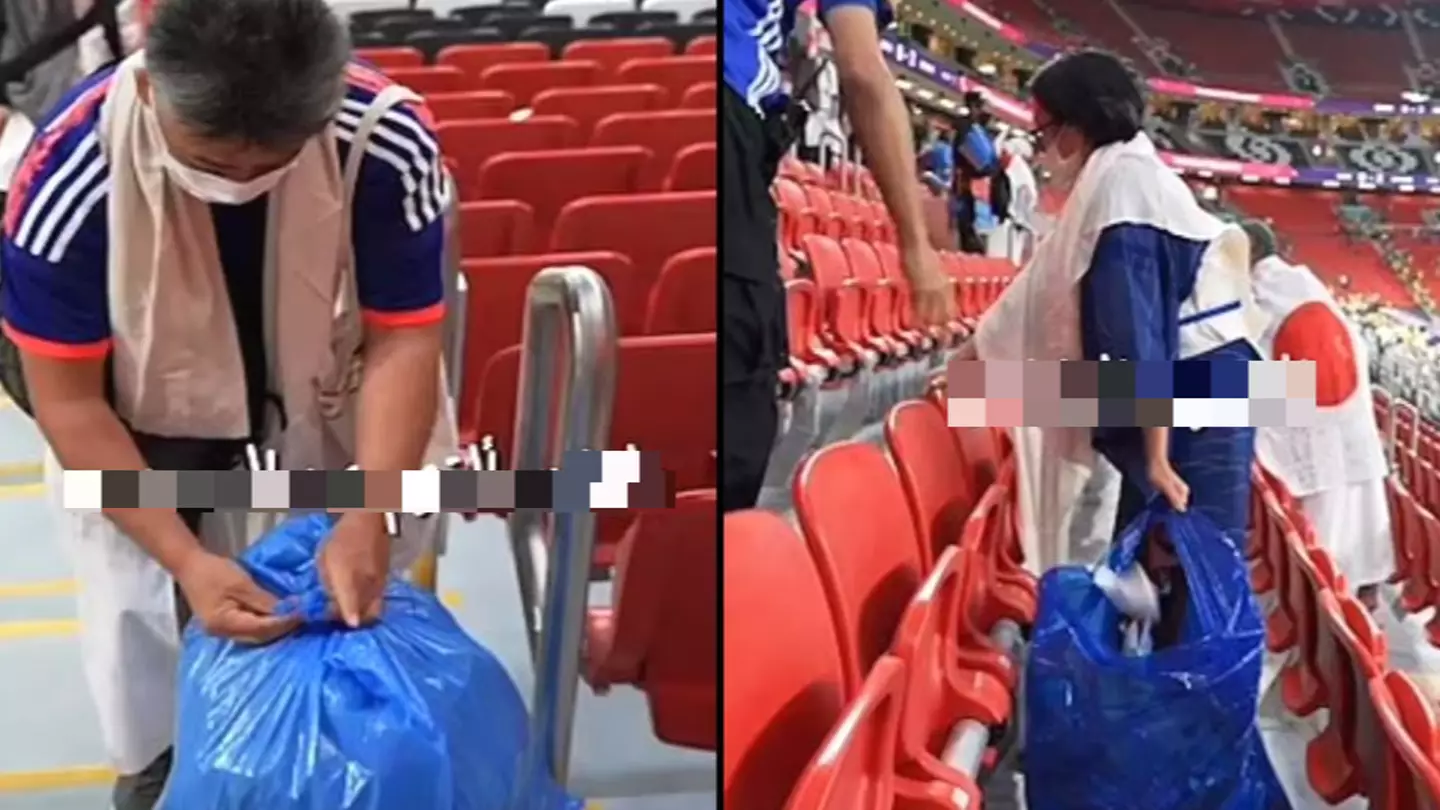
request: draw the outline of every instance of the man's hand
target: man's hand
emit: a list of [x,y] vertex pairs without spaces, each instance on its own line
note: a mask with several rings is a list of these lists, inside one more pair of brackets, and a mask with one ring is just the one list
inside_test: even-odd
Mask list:
[[915,315],[924,326],[943,325],[955,317],[955,306],[951,279],[943,270],[937,252],[927,244],[920,244],[901,253],[902,265],[911,287]]
[[319,569],[325,589],[335,601],[341,620],[351,628],[357,628],[375,621],[380,617],[383,597],[389,572],[390,538],[386,531],[382,513],[354,512],[342,516],[320,552]]
[[175,572],[175,577],[195,617],[209,634],[252,644],[265,644],[282,636],[299,626],[299,618],[273,616],[277,599],[262,588],[233,560],[196,548]]

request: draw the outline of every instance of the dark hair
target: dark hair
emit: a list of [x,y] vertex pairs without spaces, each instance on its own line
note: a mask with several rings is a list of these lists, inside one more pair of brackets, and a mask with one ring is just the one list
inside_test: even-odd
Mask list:
[[1138,81],[1115,56],[1101,51],[1084,50],[1059,57],[1040,70],[1031,82],[1031,96],[1056,122],[1076,128],[1093,148],[1130,140],[1142,129],[1145,103]]
[[1247,219],[1241,225],[1242,229],[1250,241],[1250,259],[1252,264],[1272,256],[1278,255],[1278,246],[1276,234],[1270,226],[1262,221],[1254,219]]
[[325,130],[343,99],[346,86],[345,70],[351,54],[348,35],[325,0],[166,0],[158,4],[146,36],[146,66],[161,100],[182,122],[206,136],[269,146],[294,144]]

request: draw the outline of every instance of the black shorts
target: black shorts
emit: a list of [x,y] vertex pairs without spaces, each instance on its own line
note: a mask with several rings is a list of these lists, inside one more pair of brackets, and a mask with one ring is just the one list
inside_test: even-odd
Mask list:
[[769,190],[784,146],[764,120],[728,87],[721,88],[721,156],[722,240],[720,288],[722,319],[719,331],[722,381],[722,463],[721,505],[724,512],[753,506],[761,486],[778,423],[776,394],[778,372],[788,364],[785,292],[780,278],[777,242],[778,214]]

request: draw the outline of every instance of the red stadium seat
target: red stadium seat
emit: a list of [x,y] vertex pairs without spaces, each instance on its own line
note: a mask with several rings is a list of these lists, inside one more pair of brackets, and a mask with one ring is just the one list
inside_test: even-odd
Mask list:
[[686,46],[684,51],[686,55],[694,56],[715,55],[717,51],[717,38],[713,35],[706,35],[691,40]]
[[[503,154],[490,159],[481,169],[478,195],[482,198],[505,198],[522,200],[530,204],[535,213],[535,227],[538,244],[553,244],[552,251],[589,249],[589,245],[569,247],[551,236],[563,209],[572,201],[597,195],[626,195],[640,191],[642,174],[652,157],[650,151],[640,147],[626,146],[580,149],[541,151]],[[668,225],[683,230],[681,223],[666,220]],[[642,222],[626,224],[630,228],[646,225]],[[713,228],[713,214],[707,226]]]
[[[511,93],[520,107],[529,107],[533,99],[542,91],[562,87],[588,87],[600,84],[601,73],[599,64],[588,61],[571,61],[567,62],[539,62],[515,64],[499,64],[486,68],[479,78],[479,89],[490,89],[503,90]],[[624,83],[648,83],[628,80]]]
[[672,41],[663,37],[624,37],[626,38],[587,39],[570,42],[561,53],[561,60],[588,60],[600,64],[603,77],[613,76],[621,65],[634,58],[661,58],[673,55],[675,47]]
[[619,544],[612,607],[590,609],[584,650],[586,680],[599,690],[615,684],[631,684],[646,693],[656,736],[667,743],[709,750],[716,748],[718,703],[717,672],[718,601],[717,572],[719,554],[716,494],[713,489],[679,493],[673,508],[641,511]]
[[424,65],[424,56],[418,49],[406,47],[380,47],[378,48],[360,48],[355,50],[355,57],[385,71],[394,68],[405,68],[420,67]]
[[437,124],[437,132],[444,154],[457,163],[456,180],[462,202],[481,199],[480,175],[487,162],[496,155],[572,148],[580,145],[580,131],[574,120],[563,116],[534,116],[522,121],[502,119],[451,121]]
[[[660,454],[663,469],[674,475],[675,491],[714,488],[713,454],[717,446],[716,335],[711,333],[647,337],[624,337],[619,341],[617,381],[609,448],[622,448],[630,445]],[[519,346],[512,346],[494,355],[486,366],[476,401],[480,410],[475,423],[475,436],[492,436],[503,454],[512,446],[516,389],[519,378]],[[597,521],[597,565],[612,565],[616,546],[636,514],[629,511],[606,510]]]
[[921,557],[900,483],[883,450],[870,444],[846,441],[825,446],[807,458],[794,479],[795,512],[818,568],[836,622],[849,690],[857,692],[865,674],[890,647],[904,611],[923,578]]
[[427,96],[425,100],[437,122],[442,122],[470,119],[505,118],[516,108],[514,98],[509,94],[502,91],[468,91],[456,93],[438,93]]
[[1338,612],[1323,616],[1322,623],[1338,642],[1344,677],[1349,678],[1353,699],[1353,726],[1339,730],[1349,762],[1354,769],[1356,780],[1355,793],[1375,799],[1384,793],[1381,787],[1388,777],[1385,766],[1384,733],[1370,686],[1372,682],[1379,679],[1386,668],[1386,640],[1363,605],[1347,595],[1336,595],[1334,606]]
[[945,794],[964,796],[973,806],[980,807],[981,795],[974,779],[947,766],[938,755],[953,728],[964,720],[975,721],[987,726],[1000,726],[1010,715],[1012,698],[1003,687],[988,696],[975,687],[999,682],[980,673],[960,669],[951,654],[953,618],[966,595],[962,589],[962,550],[951,546],[940,555],[934,569],[907,608],[899,626],[891,653],[906,664],[907,682],[903,694],[898,740],[900,772],[905,777],[924,775],[922,779],[901,778],[896,791],[910,799],[934,797],[937,781],[946,784]]
[[1315,553],[1316,549],[1300,532],[1286,526],[1274,526],[1276,512],[1268,512],[1264,519],[1271,522],[1271,531],[1281,536],[1286,550],[1286,564],[1289,569],[1284,601],[1287,610],[1295,617],[1295,648],[1280,676],[1281,694],[1284,705],[1298,716],[1307,717],[1323,705],[1325,696],[1318,672],[1317,651],[1319,646],[1320,620],[1316,609],[1320,591],[1342,587],[1329,555]]
[[1402,672],[1392,671],[1369,684],[1384,733],[1384,743],[1390,779],[1385,782],[1386,791],[1383,796],[1371,796],[1371,807],[1375,810],[1435,810],[1440,807],[1440,734],[1433,706],[1412,680]]
[[864,320],[868,299],[868,291],[862,283],[850,276],[847,260],[839,245],[830,237],[810,233],[800,239],[803,252],[810,265],[819,300],[820,312],[817,321],[820,326],[820,340],[825,347],[839,355],[845,371],[854,370],[864,364],[866,352],[862,345],[865,338]]
[[724,516],[722,681],[726,695],[723,716],[722,786],[724,810],[776,810],[783,807],[798,779],[844,713],[848,698],[840,651],[820,578],[804,542],[785,519],[774,513],[752,509]]
[[690,86],[698,83],[715,81],[717,68],[716,57],[712,55],[632,59],[621,66],[615,75],[618,81],[629,83],[655,83],[667,88],[672,104],[682,98]]
[[912,400],[892,408],[885,421],[885,436],[907,496],[920,550],[927,567],[948,547],[959,541],[967,521],[982,493],[970,475],[957,451],[944,414],[930,403]]
[[716,332],[717,251],[713,246],[688,250],[676,254],[667,261],[650,293],[645,332],[650,335]]
[[471,82],[464,73],[457,68],[441,65],[403,68],[389,68],[384,71],[389,78],[423,96],[440,93],[452,93],[466,91],[472,89]]
[[869,290],[864,321],[867,345],[889,357],[896,358],[908,356],[911,348],[900,336],[894,318],[896,288],[886,279],[880,265],[880,260],[871,243],[855,238],[841,239],[841,246],[847,260],[850,275]]
[[[1362,718],[1359,690],[1367,689],[1368,680],[1380,674],[1387,656],[1385,642],[1359,602],[1344,592],[1327,590],[1318,593],[1319,637],[1317,648],[1317,666],[1330,715],[1325,729],[1308,743],[1306,751],[1306,770],[1309,781],[1318,796],[1331,804],[1337,804],[1359,793],[1363,784],[1363,766],[1356,749],[1358,724]],[[1357,673],[1363,673],[1363,678],[1357,681]]]
[[715,142],[693,144],[682,148],[676,153],[671,163],[664,185],[664,191],[716,190],[717,186],[718,162]]
[[816,216],[810,206],[803,189],[797,181],[784,177],[778,177],[771,188],[779,208],[781,240],[782,246],[788,250],[799,250],[801,246],[801,237],[807,234],[822,232],[817,224]]
[[575,120],[580,126],[582,138],[588,142],[596,123],[607,116],[622,112],[642,112],[662,109],[667,102],[664,88],[651,84],[605,85],[575,88],[556,88],[542,91],[533,98],[532,109],[535,115],[565,115]]
[[529,252],[533,241],[533,210],[525,203],[514,200],[486,200],[460,203],[460,236],[462,257],[468,259],[515,255]]
[[[900,697],[905,683],[905,667],[896,659],[888,657],[879,661],[869,674],[860,690],[799,780],[784,810],[891,810],[895,807],[894,744],[899,716]],[[937,803],[936,807],[956,806]]]
[[694,84],[688,89],[680,100],[679,107],[687,109],[715,109],[717,104],[717,84],[713,82]]
[[714,142],[716,130],[716,110],[675,110],[654,112],[616,113],[605,117],[596,124],[590,140],[592,146],[636,145],[649,149],[655,157],[647,173],[646,188],[659,190],[664,181],[674,156],[680,149],[697,143]]
[[[596,250],[614,250],[629,256],[634,266],[638,285],[645,290],[653,287],[665,263],[676,254],[689,249],[716,246],[716,193],[712,191],[598,196],[575,200],[564,207],[556,220],[550,245],[553,251]],[[623,325],[626,333],[638,333],[644,329],[639,320]],[[638,147],[612,147],[593,150],[598,152]]]
[[537,42],[511,42],[492,44],[455,45],[447,47],[438,53],[436,64],[455,67],[463,71],[477,87],[479,79],[485,70],[495,65],[546,62],[551,58],[550,50],[545,44]]
[[[474,431],[481,407],[479,387],[488,362],[500,351],[521,342],[526,299],[530,282],[537,273],[548,267],[579,265],[595,270],[605,280],[618,313],[643,302],[633,288],[632,269],[627,257],[611,252],[585,252],[511,256],[464,260],[461,266],[468,283],[467,320],[461,399],[457,406],[463,445],[480,438]],[[508,445],[500,445],[499,450],[509,452]]]

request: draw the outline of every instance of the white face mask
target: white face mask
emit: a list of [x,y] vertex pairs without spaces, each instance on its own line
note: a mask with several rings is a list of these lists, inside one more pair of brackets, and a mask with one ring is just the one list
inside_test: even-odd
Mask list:
[[1047,174],[1050,182],[1058,191],[1065,192],[1072,190],[1084,165],[1084,154],[1078,150],[1069,157],[1062,157],[1054,145],[1048,145],[1037,158],[1036,162]]
[[247,181],[241,182],[204,172],[184,165],[168,152],[164,155],[164,166],[171,179],[183,190],[197,199],[208,203],[228,205],[241,205],[252,201],[274,189],[294,165],[293,161],[286,165]]

